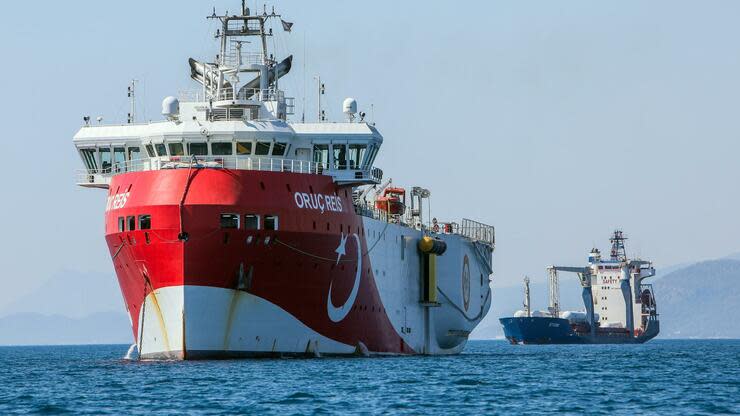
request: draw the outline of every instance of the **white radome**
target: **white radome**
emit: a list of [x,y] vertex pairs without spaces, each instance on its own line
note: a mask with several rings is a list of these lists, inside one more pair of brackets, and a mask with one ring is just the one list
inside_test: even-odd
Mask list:
[[176,118],[179,114],[180,108],[180,103],[178,99],[172,96],[168,96],[163,100],[162,105],[162,115],[168,118],[168,119],[172,119]]
[[353,98],[348,98],[344,100],[343,105],[343,113],[349,115],[353,115],[357,113],[357,110],[358,106],[357,101]]

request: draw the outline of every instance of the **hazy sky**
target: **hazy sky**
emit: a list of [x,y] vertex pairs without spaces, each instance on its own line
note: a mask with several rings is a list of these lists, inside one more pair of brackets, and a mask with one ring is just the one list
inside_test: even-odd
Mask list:
[[[327,85],[326,111],[336,121],[344,97],[354,96],[367,114],[374,103],[374,119],[386,139],[377,164],[400,185],[430,187],[434,215],[442,220],[476,219],[497,226],[498,246],[494,256],[495,278],[499,285],[518,284],[523,273],[543,281],[546,264],[581,264],[593,244],[606,249],[609,232],[619,225],[629,235],[628,250],[655,261],[658,267],[740,252],[740,163],[740,24],[740,1],[699,1],[468,1],[464,2],[380,1],[366,2],[285,0],[276,3],[286,19],[295,22],[294,33],[274,39],[279,57],[294,53],[294,69],[281,86],[297,98],[299,114],[303,95],[307,95],[307,118],[316,117],[314,76],[320,74]],[[7,2],[0,17],[3,149],[0,215],[1,306],[38,287],[61,270],[96,272],[109,279],[113,269],[103,238],[104,192],[75,188],[73,172],[82,165],[70,141],[86,115],[122,122],[127,111],[126,86],[132,77],[141,80],[139,106],[149,119],[157,119],[162,98],[191,87],[186,58],[213,59],[215,26],[204,19],[213,8],[236,10],[239,1],[77,1],[69,2]],[[119,294],[99,294],[120,302]],[[68,291],[85,291],[72,285]]]

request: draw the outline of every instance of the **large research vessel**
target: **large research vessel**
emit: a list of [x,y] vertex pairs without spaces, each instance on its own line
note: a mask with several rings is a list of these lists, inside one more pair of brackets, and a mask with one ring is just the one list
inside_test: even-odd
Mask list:
[[[612,248],[609,259],[602,259],[600,251],[595,248],[589,253],[588,266],[582,267],[548,266],[549,280],[549,306],[547,311],[532,311],[530,306],[529,279],[525,277],[525,293],[524,310],[517,311],[514,316],[500,319],[507,339],[514,344],[565,344],[588,343],[644,343],[659,334],[659,320],[652,285],[643,283],[644,279],[654,276],[655,272],[652,263],[638,259],[627,259],[624,243],[626,239],[621,231],[616,230],[611,237]],[[577,273],[581,284],[585,311],[561,311],[560,304],[558,271]]]
[[290,121],[294,105],[277,84],[292,68],[292,56],[279,62],[267,51],[268,39],[293,27],[273,11],[250,11],[243,3],[239,13],[208,17],[221,23],[216,35],[221,47],[213,63],[190,60],[190,74],[199,89],[163,100],[163,122],[136,123],[133,109],[125,126],[94,125],[88,116],[73,141],[86,167],[78,174],[78,186],[106,189],[105,236],[125,302],[139,356],[146,359],[186,359],[294,355],[369,355],[454,354],[462,351],[470,333],[491,308],[490,278],[495,240],[493,227],[469,220],[445,223],[433,221],[428,208],[431,192],[421,187],[395,187],[373,164],[384,140],[374,124],[366,122],[354,99],[344,101],[345,122],[326,122],[322,114],[316,123]]

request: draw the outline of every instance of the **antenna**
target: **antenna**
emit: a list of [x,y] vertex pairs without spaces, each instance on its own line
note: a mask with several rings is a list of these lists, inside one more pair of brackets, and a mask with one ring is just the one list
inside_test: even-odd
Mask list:
[[325,95],[325,84],[322,83],[320,75],[315,77],[317,81],[318,89],[318,94],[317,98],[318,104],[318,122],[320,123],[326,121],[325,112],[322,108],[322,96]]
[[130,101],[130,111],[128,114],[128,124],[135,124],[135,113],[136,109],[135,98],[136,93],[135,92],[137,80],[133,79],[130,86],[128,88],[128,97]]

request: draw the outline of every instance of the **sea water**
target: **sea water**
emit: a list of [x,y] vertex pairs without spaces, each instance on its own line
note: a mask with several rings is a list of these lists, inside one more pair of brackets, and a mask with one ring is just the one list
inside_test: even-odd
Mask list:
[[502,341],[470,342],[463,355],[443,357],[273,359],[192,362],[143,362],[123,359],[129,346],[25,347],[0,347],[0,414],[170,414],[177,413],[200,414],[531,414],[555,413],[618,414],[740,414],[740,340],[696,340],[678,341],[656,340],[643,345],[512,346]]

